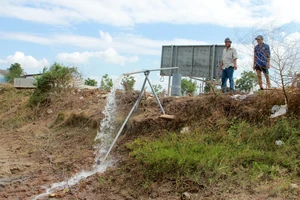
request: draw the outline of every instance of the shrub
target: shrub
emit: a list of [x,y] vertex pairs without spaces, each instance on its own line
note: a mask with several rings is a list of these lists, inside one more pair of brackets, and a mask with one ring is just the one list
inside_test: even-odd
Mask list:
[[71,82],[73,78],[81,76],[75,67],[67,67],[62,65],[62,64],[55,63],[48,69],[46,68],[45,67],[41,76],[35,77],[36,80],[34,84],[36,87],[34,91],[29,100],[29,105],[32,106],[36,106],[36,105],[45,103],[48,99],[46,98],[48,97],[50,92],[55,88],[59,89],[68,87]]
[[100,85],[100,89],[105,90],[110,90],[112,88],[113,84],[112,79],[108,77],[108,74],[104,74],[106,75],[103,75]]
[[136,81],[133,76],[125,76],[122,80],[122,84],[124,88],[125,91],[133,91],[134,86]]
[[96,80],[88,78],[88,79],[85,80],[85,85],[93,86],[97,86],[98,84]]
[[195,80],[194,82],[191,80],[189,80],[185,78],[184,77],[181,81],[181,91],[183,95],[191,94],[195,94],[194,93],[196,90],[197,86]]

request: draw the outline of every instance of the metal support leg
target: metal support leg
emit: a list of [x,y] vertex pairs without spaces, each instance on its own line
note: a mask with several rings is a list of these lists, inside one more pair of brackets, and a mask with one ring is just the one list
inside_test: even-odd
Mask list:
[[159,99],[154,90],[150,82],[150,81],[146,75],[146,78],[149,84],[153,94],[154,94],[155,97],[157,102],[158,102],[158,103],[163,114],[164,116],[165,114],[165,112],[161,104]]
[[145,85],[147,81],[147,77],[145,73],[146,78],[145,76],[144,82],[142,86],[142,88],[140,92],[140,94],[136,103],[137,103],[135,108],[134,111],[136,111],[141,101],[142,97],[144,93],[144,91]]
[[168,81],[168,92],[167,90],[168,96],[171,96],[170,86],[171,88],[170,84],[171,80],[171,76],[170,74]]

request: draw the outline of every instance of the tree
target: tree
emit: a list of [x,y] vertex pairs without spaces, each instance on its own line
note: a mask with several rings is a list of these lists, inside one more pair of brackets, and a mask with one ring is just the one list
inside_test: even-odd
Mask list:
[[106,75],[103,75],[102,80],[101,78],[100,89],[105,90],[110,90],[112,88],[113,84],[112,79],[108,77],[108,74],[104,74]]
[[9,72],[6,76],[7,79],[9,83],[14,83],[14,78],[16,78],[20,77],[23,73],[23,69],[22,69],[20,64],[18,63],[13,63],[15,64],[11,64],[10,68],[8,68]]
[[196,91],[197,85],[195,80],[194,83],[191,79],[189,80],[185,78],[184,77],[181,81],[181,91],[183,95],[191,94],[195,94],[193,93]]
[[76,78],[81,76],[76,67],[67,67],[61,64],[55,63],[49,68],[49,69],[45,67],[44,68],[41,76],[39,76],[35,77],[36,82],[35,80],[34,84],[36,87],[29,100],[29,104],[30,106],[34,106],[38,104],[43,103],[47,100],[48,97],[50,92],[54,89],[58,89],[59,90],[63,88],[65,88],[69,86],[73,78]]
[[44,67],[43,71],[41,76],[39,76],[35,77],[36,82],[35,80],[34,86],[35,85],[37,90],[42,91],[48,91],[53,88],[66,88],[71,82],[73,78],[79,77],[81,76],[76,67],[67,67],[61,64],[59,64],[55,62],[54,64],[49,67],[51,68]]
[[241,78],[236,80],[235,88],[241,91],[249,92],[249,91],[253,89],[253,87],[257,85],[258,84],[257,79],[257,75],[252,71],[245,71],[240,75],[242,75]]
[[274,75],[272,78],[273,82],[274,82],[282,88],[284,94],[287,107],[288,108],[289,101],[287,89],[291,86],[295,74],[300,71],[300,38],[293,35],[288,35],[284,36],[280,35],[282,33],[277,33],[277,31],[271,33],[271,37],[273,41],[270,41],[270,46],[272,54],[271,59],[271,64],[274,69]]
[[133,91],[134,86],[136,81],[133,76],[125,76],[122,80],[122,84],[124,88],[125,91]]
[[289,102],[287,89],[291,86],[294,77],[300,70],[300,38],[298,32],[294,33],[289,31],[288,27],[282,26],[278,26],[275,21],[267,24],[259,24],[260,27],[258,28],[250,34],[251,38],[250,41],[250,45],[247,35],[243,36],[240,36],[240,42],[244,44],[244,49],[243,51],[253,58],[254,43],[253,37],[254,38],[258,35],[263,35],[264,39],[264,43],[269,44],[271,52],[270,64],[271,62],[270,72],[269,76],[272,83],[272,85],[279,86],[282,90],[284,94],[287,107]]
[[85,80],[85,85],[93,86],[97,86],[98,83],[97,82],[95,79],[91,79],[89,78]]
[[157,95],[160,95],[162,91],[162,86],[159,84],[156,84],[152,85],[152,86],[154,90]]

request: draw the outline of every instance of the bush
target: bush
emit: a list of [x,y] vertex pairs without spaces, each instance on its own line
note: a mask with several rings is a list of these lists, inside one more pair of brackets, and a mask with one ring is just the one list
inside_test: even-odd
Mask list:
[[194,82],[191,80],[189,80],[185,78],[184,77],[181,81],[181,89],[182,95],[193,94],[194,94],[194,91],[195,93],[197,87],[196,82],[195,80]]
[[154,92],[158,95],[160,95],[162,92],[162,86],[159,84],[156,84],[152,85]]
[[93,86],[97,86],[98,84],[96,80],[88,78],[88,79],[85,80],[85,85]]
[[113,83],[111,78],[108,77],[108,74],[104,74],[106,75],[103,75],[100,85],[100,89],[103,90],[109,90],[113,87]]
[[122,84],[124,88],[125,91],[133,91],[134,86],[136,81],[133,76],[125,76],[122,80]]
[[36,87],[34,91],[29,100],[29,105],[31,106],[35,106],[47,102],[49,94],[52,90],[56,88],[59,89],[68,87],[71,82],[73,78],[81,76],[75,67],[67,67],[62,65],[62,64],[55,63],[48,69],[46,68],[45,67],[41,76],[35,77],[36,80],[34,84]]

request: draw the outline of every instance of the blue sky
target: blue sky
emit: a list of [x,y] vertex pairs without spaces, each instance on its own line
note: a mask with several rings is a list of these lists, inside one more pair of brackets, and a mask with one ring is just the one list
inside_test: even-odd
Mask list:
[[[236,47],[239,53],[238,70],[235,74],[239,76],[246,66],[251,64],[252,58],[246,47],[253,45],[255,35],[267,25],[276,22],[276,26],[286,25],[292,27],[289,31],[289,35],[299,36],[299,29],[300,16],[292,0],[215,0],[209,1],[195,0],[86,0],[1,0],[0,13],[0,69],[7,69],[12,63],[19,62],[26,73],[40,73],[44,66],[49,66],[55,62],[62,63],[67,66],[76,66],[83,75],[83,78],[95,78],[99,83],[104,73],[112,77],[116,77],[124,73],[143,70],[160,68],[161,51],[162,45],[190,45],[223,44],[224,38],[229,37],[233,40],[232,46]],[[166,81],[159,82],[159,74],[152,72],[153,84],[167,85]],[[143,75],[137,75],[138,83],[143,80]]]

